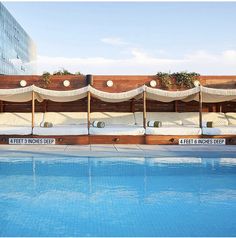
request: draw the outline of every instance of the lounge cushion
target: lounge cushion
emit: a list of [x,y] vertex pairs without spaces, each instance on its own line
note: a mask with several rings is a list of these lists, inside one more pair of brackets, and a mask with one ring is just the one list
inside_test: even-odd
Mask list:
[[32,130],[31,126],[0,126],[0,135],[30,135],[32,131]]
[[147,127],[146,130],[146,134],[149,135],[201,135],[201,128],[189,126],[172,126],[167,127],[159,127],[161,128]]
[[106,128],[100,128],[90,127],[90,134],[93,135],[144,135],[145,131],[145,129],[141,126],[129,125],[131,126],[119,125],[108,125],[104,127]]
[[236,126],[236,113],[227,113],[225,114],[227,119],[228,119],[229,125],[231,125]]
[[[216,126],[226,126],[228,125],[228,121],[224,113],[223,113],[205,112],[203,113],[202,114],[202,121],[205,122],[212,121],[213,123],[213,127]],[[188,112],[184,113],[180,113],[179,116],[181,119],[183,123],[183,125],[192,125],[199,126],[199,113],[197,112]]]
[[[181,113],[173,112],[147,112],[147,121],[161,121],[166,126],[170,125],[171,126],[178,126],[182,125],[182,121],[180,120],[179,115]],[[143,113],[141,112],[136,112],[134,113],[135,117],[135,121],[137,125],[142,126],[143,126]]]
[[[30,135],[32,132],[31,124],[32,122],[32,114],[30,113],[7,113],[3,112],[5,113],[0,113],[0,135]],[[35,123],[39,123],[42,119],[43,117],[43,113],[35,113],[35,118],[34,116]]]
[[223,126],[219,127],[207,128],[202,128],[203,135],[236,135],[236,126]]
[[[0,128],[6,126],[11,126],[9,127],[16,126],[27,126],[31,127],[32,119],[32,114],[30,113],[7,113],[3,112],[5,113],[0,113]],[[41,122],[43,117],[43,113],[35,113],[34,118],[35,124],[37,124]]]
[[115,124],[122,125],[135,125],[134,113],[118,112],[94,112],[92,113],[91,114],[91,123],[94,121],[101,121],[105,122],[106,125],[117,125]]
[[52,127],[48,128],[40,127],[38,126],[33,129],[33,134],[36,135],[88,135],[87,123],[82,125],[56,125]]
[[[87,112],[46,112],[42,121],[45,122],[52,122],[54,126],[55,125],[76,125],[83,124],[87,123]],[[39,124],[38,125],[39,127]]]

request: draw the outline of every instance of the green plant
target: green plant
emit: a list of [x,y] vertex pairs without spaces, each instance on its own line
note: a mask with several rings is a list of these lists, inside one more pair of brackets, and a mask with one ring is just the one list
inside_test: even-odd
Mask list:
[[52,74],[55,75],[72,75],[72,73],[67,70],[63,68],[64,69],[56,71]]
[[50,78],[51,74],[48,72],[44,72],[42,75],[43,85],[41,85],[45,88],[47,88],[50,83],[51,83],[51,79]]
[[175,80],[177,85],[180,86],[188,88],[190,88],[194,87],[194,82],[200,75],[200,74],[193,72],[187,73],[189,72],[176,72],[178,73],[174,73],[171,75]]
[[81,75],[83,74],[79,71],[77,72],[75,72],[74,75]]
[[172,83],[170,74],[168,73],[159,72],[156,74],[158,78],[160,81],[161,86],[165,88],[169,88]]

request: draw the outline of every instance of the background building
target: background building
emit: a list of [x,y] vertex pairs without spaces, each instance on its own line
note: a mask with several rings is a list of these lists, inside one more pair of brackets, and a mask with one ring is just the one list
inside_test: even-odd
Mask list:
[[0,2],[0,74],[7,75],[25,75],[36,74],[36,47],[34,43],[30,37],[5,7]]

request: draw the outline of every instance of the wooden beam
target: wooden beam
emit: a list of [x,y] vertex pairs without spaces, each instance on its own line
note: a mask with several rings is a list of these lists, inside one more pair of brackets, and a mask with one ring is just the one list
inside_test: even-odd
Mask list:
[[1,112],[5,111],[3,109],[3,101],[1,99],[0,104],[0,112]]
[[199,95],[199,127],[202,128],[202,93],[200,90]]
[[87,99],[87,120],[88,132],[89,134],[90,124],[90,120],[91,106],[91,94],[92,93],[88,92]]
[[174,101],[174,111],[177,112],[178,112],[178,101]]
[[143,95],[143,125],[146,130],[146,122],[147,124],[146,117],[147,119],[146,114],[146,93],[144,90]]
[[35,95],[33,91],[32,92],[32,126],[31,124],[32,128],[32,132],[33,134],[33,130],[35,122],[34,120],[35,116]]

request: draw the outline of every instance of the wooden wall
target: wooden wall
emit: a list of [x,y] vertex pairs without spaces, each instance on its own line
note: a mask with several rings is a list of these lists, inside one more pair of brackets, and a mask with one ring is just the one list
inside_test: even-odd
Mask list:
[[[158,81],[156,76],[138,76],[104,75],[93,75],[93,86],[98,89],[109,92],[124,92],[141,86],[144,84],[149,85],[150,81],[154,79]],[[143,104],[142,100],[135,100],[133,99],[128,102],[118,103],[115,104],[102,102],[92,97],[91,104],[91,111],[107,111],[128,112],[143,111]],[[36,111],[40,112],[53,111],[57,112],[62,111],[72,112],[81,111],[87,111],[87,99],[82,99],[82,100],[66,103],[57,103],[50,101],[45,101],[42,103],[36,103]],[[55,76],[51,77],[51,82],[48,87],[49,89],[56,90],[69,90],[83,87],[87,85],[86,76],[67,75],[65,76]],[[164,103],[153,101],[147,101],[147,111],[169,111],[167,112],[176,111],[180,112],[187,111],[198,111],[198,102],[191,102],[187,103],[181,102]],[[20,87],[20,80],[27,80],[27,86],[34,84],[40,87],[44,86],[43,81],[41,76],[0,76],[0,88],[16,88]],[[211,87],[224,88],[236,88],[236,76],[201,76],[200,80],[203,85]],[[31,112],[31,102],[23,103],[13,103],[0,101],[0,112]],[[215,112],[220,111],[225,112],[236,111],[236,103],[230,102],[224,102],[226,103],[210,104],[203,104],[203,111]],[[63,81],[68,79],[71,83],[69,87],[63,87]],[[107,87],[105,83],[109,80],[112,80],[114,84],[111,88]],[[158,89],[161,85],[157,85]]]

